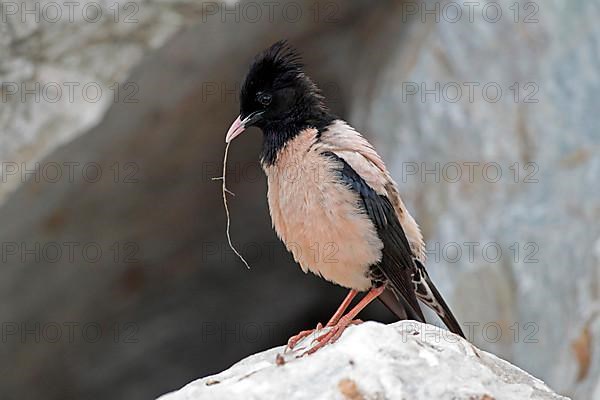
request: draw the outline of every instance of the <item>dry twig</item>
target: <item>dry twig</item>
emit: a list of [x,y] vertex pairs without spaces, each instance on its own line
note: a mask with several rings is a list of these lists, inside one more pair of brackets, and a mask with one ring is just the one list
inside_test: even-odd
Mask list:
[[223,162],[223,166],[222,177],[216,177],[211,179],[216,180],[222,180],[222,193],[223,201],[227,219],[226,232],[227,237],[229,246],[233,251],[240,259],[244,263],[249,270],[250,266],[233,244],[230,234],[230,228],[231,220],[226,195],[228,193],[235,197],[234,193],[227,189],[226,184],[226,169],[228,153],[229,147],[232,142],[228,142],[226,145]]

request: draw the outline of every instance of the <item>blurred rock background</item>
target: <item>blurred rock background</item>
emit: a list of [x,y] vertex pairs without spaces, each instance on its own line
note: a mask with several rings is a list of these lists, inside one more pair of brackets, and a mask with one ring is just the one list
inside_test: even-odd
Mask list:
[[[2,261],[0,284],[0,383],[5,398],[152,398],[201,376],[222,370],[240,358],[284,342],[289,335],[327,319],[344,295],[344,290],[302,273],[272,232],[266,206],[265,185],[257,160],[261,137],[257,131],[238,138],[230,150],[229,173],[233,237],[254,268],[248,272],[227,248],[220,185],[210,178],[220,175],[224,133],[238,111],[237,90],[253,54],[280,38],[288,38],[304,55],[308,72],[324,90],[331,108],[368,136],[384,156],[412,213],[422,225],[428,243],[429,269],[474,343],[508,360],[547,382],[554,390],[577,399],[600,398],[600,323],[597,318],[600,290],[600,139],[597,95],[600,84],[600,2],[450,2],[337,1],[223,3],[182,1],[81,2],[71,10],[59,2],[60,18],[49,1],[0,4],[1,135],[0,238]],[[377,303],[363,317],[388,322],[392,317]]]

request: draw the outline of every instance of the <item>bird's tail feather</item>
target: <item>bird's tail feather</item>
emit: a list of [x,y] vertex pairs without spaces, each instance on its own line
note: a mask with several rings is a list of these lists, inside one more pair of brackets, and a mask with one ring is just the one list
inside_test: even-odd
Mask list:
[[429,277],[421,261],[415,260],[418,272],[413,277],[413,282],[416,286],[416,294],[419,299],[436,313],[448,328],[450,331],[464,338],[466,338],[458,322],[441,295]]
[[425,322],[424,318],[407,303],[401,300],[401,296],[398,296],[391,288],[387,287],[382,294],[378,297],[381,302],[395,315],[401,320],[407,320],[405,319],[415,320],[421,322]]

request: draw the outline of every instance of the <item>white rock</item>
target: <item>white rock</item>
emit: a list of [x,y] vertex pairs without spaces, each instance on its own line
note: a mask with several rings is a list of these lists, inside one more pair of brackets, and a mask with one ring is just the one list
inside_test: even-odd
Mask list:
[[[466,341],[440,328],[411,321],[404,321],[389,325],[370,322],[348,328],[339,341],[322,349],[313,355],[297,358],[309,340],[302,341],[294,353],[283,354],[283,347],[274,348],[244,359],[221,373],[194,381],[177,391],[162,396],[159,400],[226,399],[426,399],[470,399],[474,400],[529,399],[566,399],[554,393],[541,381],[503,360],[476,348]],[[276,354],[284,355],[284,363],[276,363]]]

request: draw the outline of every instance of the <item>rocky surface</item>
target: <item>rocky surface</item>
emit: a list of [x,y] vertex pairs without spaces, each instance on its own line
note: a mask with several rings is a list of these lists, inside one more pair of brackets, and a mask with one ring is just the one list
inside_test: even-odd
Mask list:
[[354,400],[365,399],[480,400],[567,399],[554,393],[541,381],[496,356],[477,349],[466,341],[439,328],[410,321],[386,325],[370,322],[349,328],[339,341],[322,349],[313,355],[298,358],[313,337],[306,338],[293,353],[283,354],[283,347],[274,348],[244,359],[221,373],[197,380],[175,392],[162,396],[159,400],[260,399],[343,399]]

